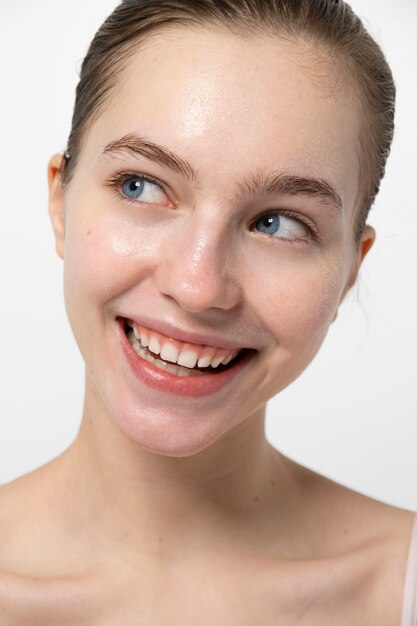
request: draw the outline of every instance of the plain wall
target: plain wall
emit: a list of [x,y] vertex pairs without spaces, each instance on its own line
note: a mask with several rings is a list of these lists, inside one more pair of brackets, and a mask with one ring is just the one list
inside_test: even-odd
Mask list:
[[[416,218],[416,5],[414,1],[355,0],[351,5],[365,20],[370,31],[382,46],[394,73],[398,90],[396,134],[385,177],[370,219],[378,234],[376,244],[366,260],[358,284],[342,308],[318,357],[299,380],[270,402],[267,420],[267,437],[283,453],[318,472],[367,495],[406,508],[416,509],[416,241],[417,237]],[[83,388],[83,364],[67,323],[62,296],[62,264],[56,255],[47,213],[46,165],[50,154],[66,149],[78,70],[89,42],[102,20],[117,4],[112,0],[74,0],[64,3],[53,0],[22,1],[1,3],[0,14],[0,64],[1,68],[0,233],[1,324],[0,355],[0,483],[8,481],[50,460],[68,446],[77,432],[81,416]]]

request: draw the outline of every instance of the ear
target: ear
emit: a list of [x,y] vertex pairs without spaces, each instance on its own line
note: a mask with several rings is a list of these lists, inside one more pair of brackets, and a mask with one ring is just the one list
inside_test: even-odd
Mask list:
[[[349,279],[342,294],[339,304],[340,305],[356,282],[359,270],[362,263],[375,241],[376,237],[376,233],[373,227],[369,225],[366,225],[360,239],[353,256],[352,269]],[[336,311],[333,321],[335,321],[338,312]]]
[[61,170],[64,157],[62,154],[56,154],[50,158],[48,165],[49,206],[49,213],[55,237],[55,247],[58,255],[63,259],[64,255],[65,225],[64,196],[61,175]]
[[376,237],[376,233],[374,228],[370,225],[366,225],[364,229],[357,247],[355,255],[354,264],[354,268],[351,277],[348,292],[352,287],[356,281],[359,270],[362,263],[365,257],[373,245],[375,241]]

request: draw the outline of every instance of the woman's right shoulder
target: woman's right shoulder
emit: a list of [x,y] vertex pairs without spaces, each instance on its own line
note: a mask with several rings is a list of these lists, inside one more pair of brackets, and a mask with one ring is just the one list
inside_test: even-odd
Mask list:
[[99,617],[107,599],[103,596],[97,580],[88,576],[74,576],[45,578],[13,573],[9,571],[0,570],[0,626],[54,626],[63,623],[73,626],[84,624],[94,625]]
[[[5,572],[12,571],[18,560],[15,550],[24,524],[28,525],[33,511],[32,507],[30,490],[26,488],[24,477],[0,486],[0,575]],[[2,576],[3,585],[5,576]]]
[[26,475],[9,483],[0,485],[0,606],[1,626],[18,626],[29,622],[25,622],[33,609],[33,602],[36,595],[36,579],[31,573],[31,553],[30,544],[36,545],[37,537],[36,525],[34,521],[33,492],[30,487],[31,479]]
[[39,517],[41,502],[39,484],[41,480],[41,475],[34,472],[23,476],[0,486],[0,572],[9,571],[18,571],[20,567],[20,553],[30,553],[37,541],[40,529],[37,523]]
[[92,609],[99,613],[97,581],[95,577],[66,566],[60,550],[61,533],[45,513],[44,505],[42,501],[40,485],[42,479],[39,474],[25,476],[5,485],[0,485],[0,626],[55,626],[62,623],[79,624],[83,623],[94,624]]
[[[62,552],[69,544],[70,529],[71,522],[66,511],[65,497],[70,491],[58,470],[63,458],[63,454],[48,463],[7,483],[0,486],[0,572],[9,572],[20,575],[37,576],[53,576],[62,556]],[[69,554],[74,551],[72,545]]]
[[61,558],[60,549],[65,544],[63,534],[58,522],[58,518],[46,477],[45,466],[0,486],[0,594],[13,598],[14,590],[22,591],[25,587],[33,585],[36,580],[53,579],[59,572]]
[[[32,577],[25,575],[25,569],[21,555],[24,550],[19,547],[22,537],[22,530],[26,524],[29,528],[32,511],[30,490],[26,486],[26,481],[23,477],[9,483],[0,485],[0,618],[1,626],[21,626],[29,617],[31,608],[27,602],[33,593]],[[32,542],[36,542],[36,533],[34,528]]]

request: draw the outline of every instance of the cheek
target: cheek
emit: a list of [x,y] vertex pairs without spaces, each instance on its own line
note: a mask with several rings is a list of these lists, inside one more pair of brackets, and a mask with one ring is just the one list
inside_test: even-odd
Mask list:
[[75,224],[68,224],[66,236],[65,261],[65,290],[68,298],[79,298],[89,300],[97,304],[108,302],[125,292],[146,275],[159,253],[157,242],[137,231],[133,231],[128,225],[115,220],[95,220],[91,219],[80,220]]
[[262,304],[259,315],[265,325],[281,346],[290,349],[295,348],[315,352],[325,336],[329,326],[333,320],[339,303],[344,283],[343,274],[343,264],[339,258],[323,259],[309,259],[290,264],[283,264],[273,273],[269,273],[258,286],[258,293],[262,289],[262,297],[258,299]]

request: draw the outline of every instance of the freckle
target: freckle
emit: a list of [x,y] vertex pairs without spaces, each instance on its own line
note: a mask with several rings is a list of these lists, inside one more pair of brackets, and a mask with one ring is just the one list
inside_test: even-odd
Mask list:
[[86,234],[87,236],[91,235],[92,231],[90,230],[88,230]]
[[255,496],[254,498],[254,502],[259,502],[259,496]]

